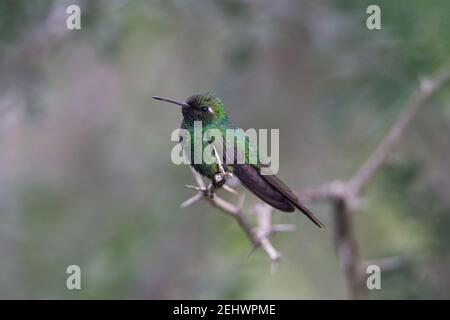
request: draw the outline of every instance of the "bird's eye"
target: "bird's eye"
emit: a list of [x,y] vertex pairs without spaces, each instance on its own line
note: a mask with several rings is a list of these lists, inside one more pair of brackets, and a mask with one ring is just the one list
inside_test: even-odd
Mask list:
[[202,108],[201,106],[201,111],[204,112],[208,112],[209,111],[209,107],[203,106]]

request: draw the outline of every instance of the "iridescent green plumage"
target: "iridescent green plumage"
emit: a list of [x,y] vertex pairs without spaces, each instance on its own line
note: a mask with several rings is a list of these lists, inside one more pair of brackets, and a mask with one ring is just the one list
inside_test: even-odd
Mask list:
[[[290,188],[274,175],[261,175],[261,164],[257,156],[256,161],[251,161],[251,154],[258,154],[256,146],[252,145],[243,131],[230,122],[221,100],[213,93],[192,95],[184,102],[180,102],[166,98],[154,97],[155,99],[170,102],[182,106],[183,121],[180,127],[190,132],[190,137],[195,137],[195,124],[201,122],[202,134],[208,134],[213,128],[221,133],[221,137],[226,137],[228,129],[233,129],[237,138],[233,148],[231,148],[231,162],[227,160],[226,153],[230,152],[229,148],[224,148],[225,140],[210,138],[199,140],[182,141],[184,147],[191,156],[191,164],[196,171],[214,182],[214,177],[219,171],[219,166],[216,161],[195,163],[194,155],[197,152],[203,155],[203,152],[211,143],[220,154],[224,150],[220,157],[227,171],[233,173],[243,185],[261,199],[273,207],[286,212],[292,212],[297,208],[310,218],[318,227],[324,226],[306,207],[302,205]],[[241,156],[244,161],[238,161]]]

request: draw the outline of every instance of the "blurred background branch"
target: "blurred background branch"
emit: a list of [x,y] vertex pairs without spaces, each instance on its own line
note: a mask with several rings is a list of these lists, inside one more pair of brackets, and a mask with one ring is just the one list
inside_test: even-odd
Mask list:
[[418,89],[399,115],[387,134],[367,160],[348,182],[338,181],[327,183],[317,188],[306,189],[300,192],[300,198],[306,201],[330,200],[333,204],[334,218],[335,248],[342,268],[345,274],[351,299],[367,299],[367,291],[364,265],[361,260],[352,220],[353,214],[357,211],[359,199],[370,182],[388,160],[395,148],[400,142],[407,128],[417,115],[420,110],[425,107],[436,94],[447,85],[450,80],[450,66],[441,69],[435,77],[422,79]]

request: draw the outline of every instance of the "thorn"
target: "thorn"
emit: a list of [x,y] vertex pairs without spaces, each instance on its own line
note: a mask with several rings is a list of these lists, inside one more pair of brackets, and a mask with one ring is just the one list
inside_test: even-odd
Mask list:
[[201,175],[197,172],[195,170],[192,166],[191,169],[191,170],[193,174],[195,181],[196,179],[197,185],[201,188],[205,188],[205,184],[203,180]]
[[197,186],[189,185],[185,185],[186,188],[190,189],[194,189],[198,191],[202,191],[202,188],[201,188]]
[[224,190],[225,190],[235,195],[239,195],[239,193],[235,190],[229,186],[227,185],[223,185]]
[[203,194],[204,193],[200,192],[198,193],[192,197],[183,202],[180,206],[181,208],[185,208],[200,200],[203,196]]

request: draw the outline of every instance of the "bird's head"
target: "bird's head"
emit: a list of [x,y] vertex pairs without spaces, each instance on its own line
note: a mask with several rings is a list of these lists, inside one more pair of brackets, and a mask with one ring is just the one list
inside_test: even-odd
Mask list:
[[202,121],[202,125],[207,125],[219,121],[226,120],[227,116],[222,101],[213,93],[206,93],[193,95],[185,101],[178,101],[163,97],[153,96],[153,98],[159,100],[164,101],[178,105],[182,107],[182,113],[185,121],[190,122],[198,121]]

